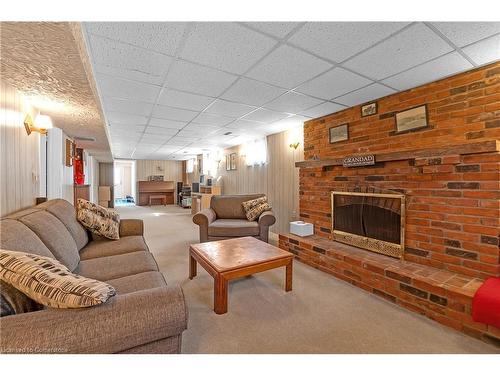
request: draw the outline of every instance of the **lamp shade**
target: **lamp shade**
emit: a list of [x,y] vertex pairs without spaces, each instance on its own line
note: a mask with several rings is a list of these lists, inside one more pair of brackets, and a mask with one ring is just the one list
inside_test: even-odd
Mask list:
[[38,114],[35,119],[35,126],[41,129],[49,129],[53,128],[53,126],[50,116]]

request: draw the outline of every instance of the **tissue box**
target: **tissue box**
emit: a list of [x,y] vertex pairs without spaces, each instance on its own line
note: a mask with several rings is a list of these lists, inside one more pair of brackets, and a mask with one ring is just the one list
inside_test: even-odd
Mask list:
[[290,222],[290,232],[293,234],[303,237],[307,236],[315,234],[314,233],[314,229],[313,224],[304,222],[305,221],[293,221],[295,222]]

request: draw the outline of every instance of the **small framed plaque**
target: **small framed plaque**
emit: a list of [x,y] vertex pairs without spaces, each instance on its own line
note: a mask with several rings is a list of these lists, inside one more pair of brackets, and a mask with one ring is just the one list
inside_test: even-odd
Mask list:
[[427,111],[426,105],[422,105],[417,107],[411,108],[400,112],[396,114],[396,133],[411,131],[417,129],[424,128],[428,126],[428,122]]
[[361,109],[361,117],[364,117],[373,115],[377,114],[378,109],[377,106],[377,102],[373,102],[362,106]]
[[335,127],[331,127],[329,130],[329,141],[330,143],[334,143],[343,141],[348,140],[348,124],[344,124]]

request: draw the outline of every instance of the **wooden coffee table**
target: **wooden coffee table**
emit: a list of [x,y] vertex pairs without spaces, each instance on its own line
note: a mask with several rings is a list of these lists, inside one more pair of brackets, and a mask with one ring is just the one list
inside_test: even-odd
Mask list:
[[286,267],[286,275],[285,288],[287,292],[292,290],[292,278],[293,254],[252,237],[242,237],[233,239],[223,240],[190,245],[189,255],[190,261],[189,278],[192,279],[197,275],[197,262],[214,278],[214,311],[218,314],[226,314],[228,307],[228,281],[268,270],[284,266]]

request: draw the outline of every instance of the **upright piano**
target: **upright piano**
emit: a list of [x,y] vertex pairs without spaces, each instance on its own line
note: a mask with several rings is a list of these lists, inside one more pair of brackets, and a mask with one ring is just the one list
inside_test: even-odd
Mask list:
[[[174,181],[138,181],[138,205],[143,206],[150,204],[150,196],[164,196],[164,201],[167,204],[174,204],[175,188]],[[151,199],[157,204],[159,202],[155,199]]]

